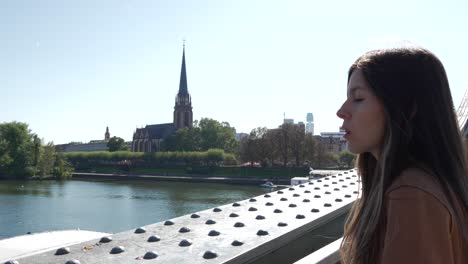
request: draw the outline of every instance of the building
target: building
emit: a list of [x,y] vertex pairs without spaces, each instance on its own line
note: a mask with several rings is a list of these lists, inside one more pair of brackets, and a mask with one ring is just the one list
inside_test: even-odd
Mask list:
[[310,134],[314,135],[314,123],[313,114],[311,113],[307,113],[306,120],[306,124],[305,131],[306,129],[306,134]]
[[326,152],[338,153],[342,151],[347,150],[348,148],[347,142],[343,137],[345,134],[345,132],[323,132],[319,134],[321,135],[316,137],[316,138]]
[[110,138],[109,128],[107,126],[106,129],[104,140],[91,140],[89,143],[73,142],[67,144],[63,144],[55,145],[55,150],[58,152],[83,152],[104,151],[108,151],[108,149],[107,144]]
[[173,117],[173,122],[171,123],[148,125],[143,128],[139,128],[134,132],[131,150],[135,152],[155,152],[160,150],[163,139],[172,134],[179,129],[184,128],[191,128],[193,123],[193,114],[192,110],[191,97],[188,91],[185,60],[185,44],[183,50],[181,71],[179,89],[175,99],[175,103]]

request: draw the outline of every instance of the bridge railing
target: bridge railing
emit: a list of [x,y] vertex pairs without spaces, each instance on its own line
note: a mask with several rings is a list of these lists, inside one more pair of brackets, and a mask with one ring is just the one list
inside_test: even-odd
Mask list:
[[[342,236],[343,224],[350,207],[357,197],[359,184],[355,172],[351,170],[314,180],[306,184],[283,189],[241,201],[183,216],[94,240],[74,245],[67,248],[61,248],[17,260],[19,264],[34,263],[61,263],[65,264],[88,263],[293,263],[331,243]],[[332,256],[323,257],[323,261],[328,261]]]

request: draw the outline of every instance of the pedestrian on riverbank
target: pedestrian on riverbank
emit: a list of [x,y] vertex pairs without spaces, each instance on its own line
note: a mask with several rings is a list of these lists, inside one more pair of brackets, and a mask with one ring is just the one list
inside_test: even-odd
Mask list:
[[461,264],[468,263],[468,183],[466,154],[461,133],[457,122],[447,77],[443,66],[439,59],[427,49],[407,47],[372,51],[363,54],[350,68],[348,74],[347,99],[336,114],[342,119],[349,151],[358,154],[357,167],[362,186],[360,197],[354,204],[345,225],[343,241],[340,250],[342,263],[427,263]]

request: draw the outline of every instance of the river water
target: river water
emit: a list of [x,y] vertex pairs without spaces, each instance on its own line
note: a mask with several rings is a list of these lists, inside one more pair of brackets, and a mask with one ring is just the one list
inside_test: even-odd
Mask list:
[[244,199],[265,193],[269,190],[253,186],[219,184],[162,182],[154,181],[85,180],[55,181],[18,181],[2,180],[0,184],[0,239],[24,234],[47,231],[70,229],[78,229],[112,233],[120,232],[156,222]]

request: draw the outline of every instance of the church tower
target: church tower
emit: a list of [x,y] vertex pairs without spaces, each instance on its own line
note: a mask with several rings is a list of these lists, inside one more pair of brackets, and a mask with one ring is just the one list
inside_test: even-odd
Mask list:
[[179,89],[178,93],[176,97],[174,111],[174,126],[176,130],[187,127],[191,129],[193,122],[193,117],[191,101],[191,97],[188,92],[187,83],[186,69],[185,62],[185,45],[184,43],[180,80]]
[[108,126],[107,128],[106,126],[105,139],[106,142],[110,140],[110,135]]

